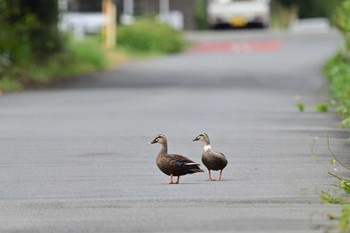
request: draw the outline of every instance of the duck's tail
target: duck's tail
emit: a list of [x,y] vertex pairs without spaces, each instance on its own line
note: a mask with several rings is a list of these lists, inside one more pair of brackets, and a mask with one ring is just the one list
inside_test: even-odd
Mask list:
[[194,173],[201,172],[205,172],[201,169],[200,169],[198,165],[196,165],[191,168],[189,170]]
[[199,166],[201,165],[199,164],[194,162],[192,163],[185,163],[184,165],[189,167],[189,171],[191,171],[191,173],[204,172]]
[[186,162],[178,160],[177,162],[176,160],[176,165],[180,167],[186,167],[190,173],[203,172],[205,172],[201,169],[199,168],[200,164],[193,162]]

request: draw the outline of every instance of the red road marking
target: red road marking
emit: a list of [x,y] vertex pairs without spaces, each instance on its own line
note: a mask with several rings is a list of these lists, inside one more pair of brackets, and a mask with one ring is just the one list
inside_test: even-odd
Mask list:
[[281,41],[275,40],[269,40],[271,41],[267,41],[237,42],[215,42],[201,43],[194,46],[189,49],[190,52],[271,52],[277,50],[281,47]]

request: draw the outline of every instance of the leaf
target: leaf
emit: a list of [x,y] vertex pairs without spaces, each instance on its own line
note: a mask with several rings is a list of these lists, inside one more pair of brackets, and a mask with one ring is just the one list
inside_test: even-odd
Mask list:
[[320,196],[323,201],[323,202],[331,204],[346,204],[350,203],[348,199],[346,198],[341,197],[337,195],[330,195],[329,193],[322,191]]
[[298,104],[297,102],[297,107],[300,112],[304,112],[304,104],[300,102]]
[[331,160],[330,158],[330,164],[333,165],[336,163],[336,159],[332,158]]
[[328,110],[328,105],[326,104],[321,103],[317,103],[315,106],[316,111],[319,112],[327,112]]

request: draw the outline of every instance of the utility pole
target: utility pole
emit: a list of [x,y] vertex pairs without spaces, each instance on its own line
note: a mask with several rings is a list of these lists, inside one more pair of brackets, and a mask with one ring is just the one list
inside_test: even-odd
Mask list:
[[115,3],[110,0],[103,0],[102,5],[103,15],[104,13],[105,18],[105,22],[103,30],[104,40],[104,47],[107,49],[114,48],[116,44],[116,26],[117,28],[116,21],[116,7]]

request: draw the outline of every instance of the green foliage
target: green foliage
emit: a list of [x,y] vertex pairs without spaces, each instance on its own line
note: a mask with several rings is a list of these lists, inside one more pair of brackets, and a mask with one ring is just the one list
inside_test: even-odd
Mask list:
[[87,70],[91,70],[102,69],[106,67],[107,63],[107,59],[103,50],[101,47],[101,45],[100,41],[95,38],[87,38],[84,40],[77,40],[79,41],[74,40],[70,42],[70,46],[69,49],[71,52],[75,61],[81,63],[81,66],[82,65],[86,66]]
[[48,56],[62,49],[61,38],[57,27],[58,23],[58,11],[57,0],[35,0],[31,1],[21,0],[3,0],[0,4],[0,56],[7,56],[13,65],[24,65],[31,62],[34,59],[38,61],[43,60]]
[[196,28],[199,30],[203,30],[208,28],[206,16],[206,1],[204,0],[196,0],[195,5],[195,10]]
[[99,41],[88,39],[80,41],[69,40],[62,35],[58,29],[58,21],[59,17],[57,0],[2,0],[0,6],[0,90],[6,91],[19,89],[26,87],[48,85],[57,80],[57,77],[66,77],[86,72],[98,70],[107,66],[107,60],[101,46]]
[[319,112],[327,112],[328,110],[328,104],[321,103],[317,103],[315,106],[316,111]]
[[344,42],[344,46],[343,50],[337,53],[332,57],[329,60],[324,67],[324,72],[330,83],[330,89],[331,93],[335,100],[337,106],[336,110],[344,117],[343,124],[345,127],[350,128],[350,27],[348,22],[350,22],[350,0],[343,0],[341,4],[337,7],[335,18],[335,23],[343,36]]
[[[337,174],[337,173],[343,169],[350,173],[350,167],[345,163],[338,159],[338,158],[333,152],[330,147],[330,142],[328,134],[327,137],[327,145],[329,152],[331,156],[330,164],[333,165],[337,164],[337,166],[341,166],[340,170],[334,167],[331,168],[332,172],[327,173],[338,179],[338,185],[333,185],[339,188],[344,190],[345,193],[341,195],[333,195],[327,192],[322,191],[320,196],[322,201],[325,203],[333,204],[337,204],[341,205],[341,212],[339,216],[328,215],[331,220],[338,220],[338,225],[340,232],[350,233],[350,200],[348,196],[343,196],[350,193],[350,182],[349,178],[345,178]],[[344,177],[349,177],[348,174]],[[343,170],[341,173],[344,174]]]
[[297,107],[300,112],[304,112],[304,104],[300,102],[298,104],[297,102]]
[[339,227],[341,231],[341,232],[348,233],[350,232],[350,205],[343,205],[341,209],[341,214],[339,218]]
[[337,195],[332,195],[326,192],[324,192],[322,191],[320,196],[322,201],[325,203],[334,204],[345,204],[349,203],[349,200],[345,198],[341,197]]
[[275,3],[279,3],[287,7],[296,7],[299,9],[298,14],[299,18],[321,17],[326,17],[331,18],[335,9],[335,7],[342,1],[340,0],[272,0],[272,4]]
[[32,65],[28,71],[28,80],[30,85],[36,85],[49,84],[58,78],[66,77],[103,69],[107,66],[107,60],[105,56],[104,52],[100,43],[92,38],[87,38],[83,40],[72,40],[72,39],[68,41],[68,47],[65,51],[55,55],[49,59],[43,64]]
[[342,35],[344,39],[345,52],[346,52],[349,59],[350,43],[350,13],[349,15],[350,9],[350,1],[348,0],[344,0],[340,6],[340,7],[337,8],[336,13],[334,17],[334,22],[337,27],[342,34]]
[[124,48],[129,51],[136,53],[161,53],[174,53],[182,51],[185,47],[185,43],[181,33],[173,28],[167,24],[159,22],[155,20],[149,19],[141,19],[130,25],[121,26],[118,31],[117,36],[117,46]]
[[[322,103],[317,103],[315,106],[315,110],[318,112],[327,112],[329,108],[328,104]],[[305,110],[305,106],[302,102],[298,102],[296,106],[297,108],[300,112],[304,112]]]
[[287,7],[278,2],[274,1],[271,4],[271,27],[277,29],[287,29],[293,21],[297,18],[298,12],[297,8],[295,6]]
[[1,6],[0,19],[0,28],[1,26],[0,35],[0,54],[7,57],[11,63],[19,64],[23,64],[32,59],[32,47],[30,43],[29,33],[38,23],[36,19],[33,15],[23,15],[21,21],[11,22],[13,23],[8,23],[8,19],[11,18],[11,13],[10,6],[6,2],[2,2]]
[[93,38],[88,38],[86,39],[77,41],[72,39],[66,40],[67,48],[61,52],[49,57],[45,61],[37,62],[33,61],[32,63],[25,66],[14,65],[3,70],[3,74],[0,78],[0,90],[7,91],[20,89],[24,87],[33,87],[49,85],[63,78],[68,78],[72,76],[102,69],[108,65],[107,59],[101,45],[100,41]]
[[2,77],[4,78],[0,79],[0,91],[8,91],[17,90],[21,89],[21,85],[18,80],[15,80],[8,77]]
[[340,52],[335,55],[328,61],[324,67],[324,72],[330,83],[330,91],[335,100],[337,112],[341,114],[345,118],[343,122],[343,126],[350,128],[350,61],[344,58],[343,52]]

